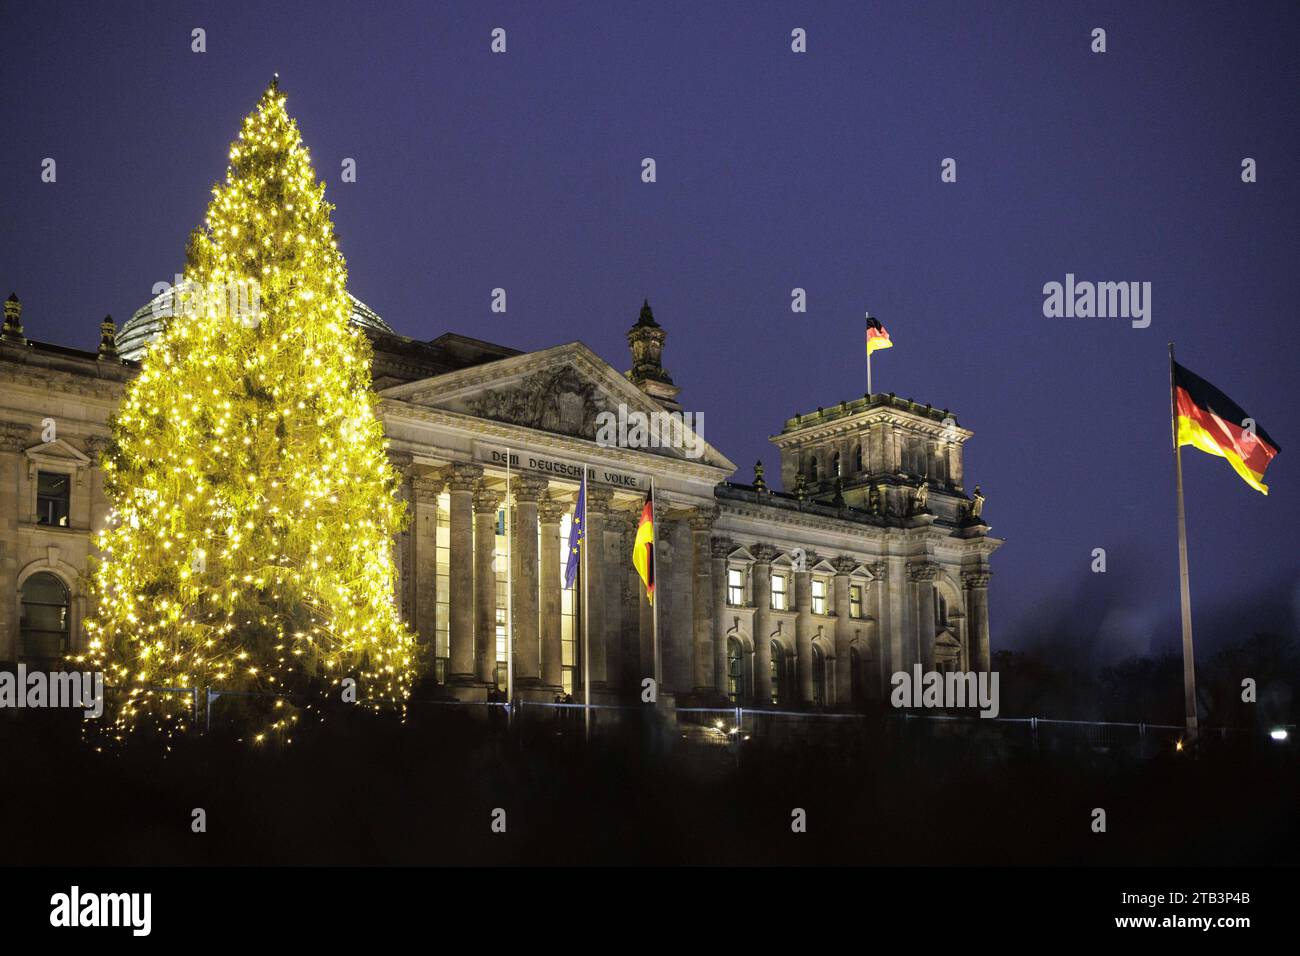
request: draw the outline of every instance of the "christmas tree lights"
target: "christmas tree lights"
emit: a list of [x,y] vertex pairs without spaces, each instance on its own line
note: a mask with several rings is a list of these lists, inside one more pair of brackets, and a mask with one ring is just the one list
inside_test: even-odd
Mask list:
[[99,539],[86,653],[74,659],[104,670],[111,694],[107,734],[120,741],[148,714],[169,735],[188,725],[191,697],[162,689],[213,688],[266,701],[267,724],[258,731],[287,738],[298,715],[278,697],[334,690],[348,677],[357,681],[357,700],[404,707],[412,678],[415,639],[402,622],[394,598],[393,537],[406,523],[371,386],[369,341],[351,322],[344,260],[337,247],[328,203],[276,82],[271,83],[231,146],[225,184],[215,187],[204,223],[191,237],[183,283],[176,291],[173,314],[151,347],[113,422],[113,442],[104,462],[105,487],[113,512]]

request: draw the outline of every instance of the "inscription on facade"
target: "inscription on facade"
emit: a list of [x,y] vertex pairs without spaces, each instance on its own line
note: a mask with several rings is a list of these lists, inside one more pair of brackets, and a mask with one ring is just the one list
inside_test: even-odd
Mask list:
[[[583,467],[581,464],[545,455],[513,450],[509,452],[510,469],[517,471],[527,472],[563,480],[581,481]],[[638,491],[647,491],[649,487],[648,479],[644,475],[598,466],[587,466],[587,482]],[[506,467],[507,449],[497,446],[475,443],[474,450],[476,460],[498,467]]]

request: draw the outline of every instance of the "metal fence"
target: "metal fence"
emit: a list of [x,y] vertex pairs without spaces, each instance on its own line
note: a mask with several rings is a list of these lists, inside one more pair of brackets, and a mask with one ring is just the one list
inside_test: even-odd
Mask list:
[[[954,739],[977,751],[997,755],[1025,749],[1037,753],[1068,753],[1081,751],[1150,755],[1164,749],[1178,749],[1186,734],[1183,725],[1159,723],[1073,720],[1037,717],[986,717],[891,710],[866,713],[743,707],[668,707],[655,712],[668,720],[681,737],[695,744],[716,747],[734,747],[756,739],[772,744],[853,745],[876,733],[901,733],[932,739]],[[646,705],[594,704],[571,702],[432,699],[413,698],[407,701],[408,713],[430,716],[443,709],[505,729],[513,727],[543,728],[564,735],[575,735],[600,734],[639,723],[650,710]],[[149,687],[151,691],[190,697],[195,727],[208,732],[221,724],[221,699],[274,698],[293,700],[292,695],[228,691],[217,688]],[[1201,741],[1222,741],[1262,736],[1267,732],[1258,728],[1202,727]],[[1272,729],[1294,734],[1295,723]]]

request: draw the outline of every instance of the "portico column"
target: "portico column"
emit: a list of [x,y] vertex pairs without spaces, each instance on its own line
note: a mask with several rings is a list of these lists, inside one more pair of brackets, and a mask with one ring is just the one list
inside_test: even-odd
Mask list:
[[[397,534],[393,544],[395,580],[394,585],[394,599],[403,620],[410,626],[414,620],[411,580],[411,547],[413,536],[409,520]],[[401,513],[409,519],[411,510],[412,455],[403,452],[389,451],[388,457],[400,480],[395,495],[401,504]]]
[[560,562],[561,520],[571,507],[568,503],[553,498],[548,493],[538,501],[538,508],[541,536],[539,564],[540,568],[540,619],[541,673],[542,681],[548,688],[559,689],[563,685],[562,662],[562,580]]
[[605,636],[606,632],[604,554],[605,514],[613,499],[613,490],[603,487],[592,487],[589,483],[586,494],[587,525],[584,534],[587,552],[584,570],[587,574],[587,596],[589,663],[589,677],[593,690],[605,689],[607,682]]
[[989,671],[991,666],[987,590],[991,574],[987,568],[963,573],[962,578],[966,599],[970,654],[972,662],[972,669],[976,671]]
[[755,560],[752,570],[753,576],[753,598],[755,605],[754,624],[755,666],[755,703],[761,706],[770,706],[772,696],[771,665],[772,616],[771,611],[771,563],[776,551],[771,545],[757,544],[752,550]]
[[795,602],[797,610],[795,624],[795,639],[797,702],[804,705],[811,705],[814,695],[814,681],[812,671],[812,641],[813,633],[811,587],[811,572],[806,569],[809,564],[815,564],[817,559],[811,552],[807,552],[803,571],[796,570],[794,574]]
[[413,622],[417,635],[420,658],[432,668],[436,658],[437,558],[437,545],[438,499],[446,483],[440,478],[426,475],[412,479],[412,491],[414,506],[411,531],[413,542],[414,585]]
[[475,620],[475,670],[477,682],[496,685],[496,619],[497,599],[495,558],[497,514],[502,498],[502,493],[489,487],[481,480],[473,496],[475,531],[474,570],[475,579],[474,596]]
[[869,599],[866,612],[874,622],[874,639],[871,647],[875,663],[865,676],[874,681],[875,695],[879,700],[887,697],[892,673],[902,669],[901,656],[896,645],[901,648],[901,642],[894,639],[897,625],[893,618],[887,593],[889,564],[883,560],[878,560],[867,567],[873,578],[868,591]]
[[[841,557],[834,560],[835,574],[833,580],[833,602],[835,616],[835,683],[832,702],[837,705],[849,704],[852,699],[852,656],[850,650],[853,627],[858,623],[851,618],[850,575],[857,563],[853,558]],[[868,649],[864,646],[859,648],[859,666],[864,668]],[[868,687],[865,674],[859,673],[857,677],[861,687]],[[861,606],[865,614],[865,594]]]
[[926,673],[934,669],[935,655],[935,610],[933,582],[938,572],[938,565],[930,562],[910,562],[907,567],[909,579],[913,584],[916,611],[915,632],[915,659],[921,662]]
[[[717,694],[726,699],[728,692],[728,634],[730,626],[730,618],[727,602],[727,556],[736,549],[734,543],[727,538],[716,537],[711,539],[712,583],[713,598],[712,607],[713,615],[714,687]],[[742,668],[742,684],[739,694],[740,702],[746,702]]]
[[515,500],[514,519],[512,523],[512,607],[513,667],[516,682],[528,685],[541,683],[539,616],[539,497],[547,487],[545,479],[525,475],[511,484]]
[[618,677],[620,686],[639,695],[641,679],[652,675],[652,668],[646,668],[642,653],[640,629],[641,599],[638,592],[642,589],[639,575],[631,561],[639,519],[639,510],[613,513],[618,516],[621,535],[618,546],[619,561],[615,565],[615,569],[621,564],[625,566],[620,593],[620,658],[621,666]]
[[474,489],[483,472],[480,466],[464,463],[453,464],[449,483],[449,511],[450,541],[448,585],[449,621],[449,655],[448,680],[461,683],[472,682],[475,676],[474,629],[474,535],[472,501]]
[[15,661],[19,653],[19,613],[17,583],[18,565],[18,526],[20,509],[18,486],[21,454],[29,434],[28,426],[15,422],[0,422],[0,661]]
[[692,611],[695,649],[694,660],[694,693],[704,697],[713,697],[715,690],[715,670],[717,661],[715,646],[718,640],[713,634],[713,616],[712,559],[710,533],[717,514],[715,507],[697,510],[690,518],[693,550],[693,570]]

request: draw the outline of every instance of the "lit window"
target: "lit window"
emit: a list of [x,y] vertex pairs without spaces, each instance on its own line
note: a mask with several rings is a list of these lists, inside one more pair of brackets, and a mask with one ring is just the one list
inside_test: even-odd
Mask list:
[[436,552],[437,579],[436,584],[435,635],[435,678],[438,683],[445,683],[449,659],[450,553],[449,494],[444,493],[439,496],[437,505]]
[[770,644],[771,652],[770,674],[771,680],[771,703],[776,705],[781,703],[781,687],[784,668],[784,655],[780,644],[773,639]]
[[785,575],[781,574],[774,574],[772,577],[771,588],[771,608],[777,610],[787,610],[787,579]]
[[579,589],[580,583],[576,578],[573,588],[563,588],[565,570],[567,566],[569,551],[569,541],[572,523],[572,513],[562,516],[560,531],[559,585],[561,589],[561,681],[564,695],[574,694],[577,661],[576,628]]
[[37,475],[37,524],[61,527],[69,527],[69,517],[70,475],[61,473],[40,471]]
[[862,585],[850,585],[850,618],[860,619],[863,617],[862,596]]
[[732,704],[741,704],[744,684],[744,665],[743,648],[739,641],[734,638],[728,638],[727,646],[728,660],[728,674],[727,681],[728,699]]
[[728,568],[728,592],[727,601],[729,605],[742,607],[745,603],[744,570],[739,568]]
[[827,614],[827,584],[825,578],[814,578],[811,583],[812,591],[812,611],[816,614]]

